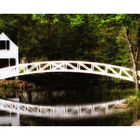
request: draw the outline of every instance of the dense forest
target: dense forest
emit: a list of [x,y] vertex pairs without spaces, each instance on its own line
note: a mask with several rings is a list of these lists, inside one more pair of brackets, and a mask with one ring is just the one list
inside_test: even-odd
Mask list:
[[137,33],[139,24],[139,15],[89,15],[73,15],[75,14],[69,15],[47,15],[36,15],[0,15],[0,32],[4,32],[19,46],[20,58],[25,57],[30,61],[47,60],[82,60],[95,61],[113,64],[126,66],[130,66],[128,51],[127,42],[125,35],[124,26],[127,26],[129,29],[131,37],[131,41],[133,45],[137,46]]
[[131,67],[134,71],[133,76],[134,74],[135,87],[138,91],[138,76],[135,70],[139,69],[138,61],[140,49],[139,45],[140,43],[140,20],[139,15],[110,14],[47,14],[30,14],[26,15],[20,14],[15,15],[1,14],[0,17],[0,32],[5,32],[19,47],[20,58],[24,57],[30,62],[44,60],[80,60],[100,62],[122,66]]

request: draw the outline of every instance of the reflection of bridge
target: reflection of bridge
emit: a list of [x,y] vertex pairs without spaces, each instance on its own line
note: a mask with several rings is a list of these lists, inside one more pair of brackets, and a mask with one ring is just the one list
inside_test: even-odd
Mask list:
[[[94,74],[101,75],[118,78],[130,81],[133,81],[133,73],[132,69],[127,68],[118,66],[100,63],[93,62],[75,61],[45,61],[43,62],[38,62],[23,64],[21,64],[9,67],[1,68],[0,71],[0,79],[4,79],[13,77],[18,76],[41,73],[58,72],[64,72],[81,73]],[[122,100],[104,103],[98,104],[81,105],[67,106],[42,106],[32,105],[20,103],[9,101],[7,101],[0,99],[0,110],[4,110],[10,112],[29,115],[56,118],[76,118],[91,117],[98,116],[107,115],[120,112],[120,109],[116,109],[115,106],[123,103],[127,100]],[[140,78],[140,71],[138,71],[138,75]]]
[[[132,69],[127,68],[113,65],[106,64],[93,62],[75,61],[46,61],[42,62],[38,62],[23,64],[21,64],[9,67],[3,68],[0,69],[0,79],[4,79],[17,76],[32,74],[39,73],[58,72],[65,72],[82,73],[93,74],[102,75],[119,78],[122,79],[130,81],[133,81],[132,73],[133,75]],[[138,71],[138,75],[140,76],[140,71]]]
[[8,112],[21,114],[24,115],[36,116],[40,117],[57,118],[66,118],[64,119],[71,118],[84,118],[93,117],[104,116],[113,114],[121,112],[126,110],[118,107],[126,102],[126,100],[119,100],[110,102],[94,104],[82,105],[56,106],[45,106],[33,105],[16,102],[0,99],[0,110],[8,111]]

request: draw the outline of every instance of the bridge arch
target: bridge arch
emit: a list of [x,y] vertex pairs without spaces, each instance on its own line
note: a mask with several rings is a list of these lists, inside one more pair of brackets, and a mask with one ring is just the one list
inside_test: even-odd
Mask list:
[[[14,66],[2,68],[0,70],[0,79],[4,79],[13,77],[18,76],[26,75],[31,74],[43,73],[56,72],[64,72],[81,73],[94,74],[107,76],[112,77],[119,78],[124,80],[133,81],[133,74],[132,69],[124,67],[118,66],[102,63],[93,62],[79,61],[46,61],[42,62],[35,62],[31,63],[21,64]],[[140,78],[140,71],[138,71],[138,75]],[[140,81],[139,82],[140,84]]]

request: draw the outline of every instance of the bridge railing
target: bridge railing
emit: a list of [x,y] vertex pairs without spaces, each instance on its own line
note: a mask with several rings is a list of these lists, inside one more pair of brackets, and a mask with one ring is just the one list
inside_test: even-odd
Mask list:
[[[124,67],[107,64],[93,62],[75,61],[46,61],[42,62],[37,62],[24,64],[20,64],[16,66],[14,66],[3,68],[0,69],[0,79],[10,78],[11,77],[25,75],[38,73],[53,72],[67,72],[80,73],[95,74],[107,76],[114,77],[130,81],[133,81],[133,73],[132,69],[126,68]],[[140,78],[140,71],[138,71],[138,74]]]

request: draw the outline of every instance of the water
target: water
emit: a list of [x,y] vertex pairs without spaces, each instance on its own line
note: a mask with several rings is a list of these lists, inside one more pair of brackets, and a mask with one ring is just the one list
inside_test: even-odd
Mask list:
[[[23,79],[31,82],[33,82],[37,85],[42,87],[38,88],[34,91],[30,91],[24,92],[25,96],[21,99],[21,102],[36,104],[47,105],[65,105],[82,104],[93,103],[106,102],[120,99],[125,98],[134,93],[133,86],[133,84],[129,82],[125,81],[121,81],[107,77],[106,77],[91,75],[85,74],[87,75],[79,74],[47,74],[46,75],[42,75],[28,76]],[[105,117],[85,119],[79,119],[71,120],[73,119],[66,120],[42,118],[29,116],[21,115],[20,116],[15,114],[11,116],[11,114],[6,114],[5,116],[5,112],[0,112],[0,125],[8,125],[33,126],[128,126],[132,124],[133,113],[131,112],[127,112]],[[12,121],[8,123],[4,123],[5,120],[1,117],[1,116],[7,117],[7,120],[11,120]],[[10,118],[12,119],[8,119],[8,117]]]
[[4,112],[5,111],[0,111],[0,126],[20,126],[20,115],[19,114]]

